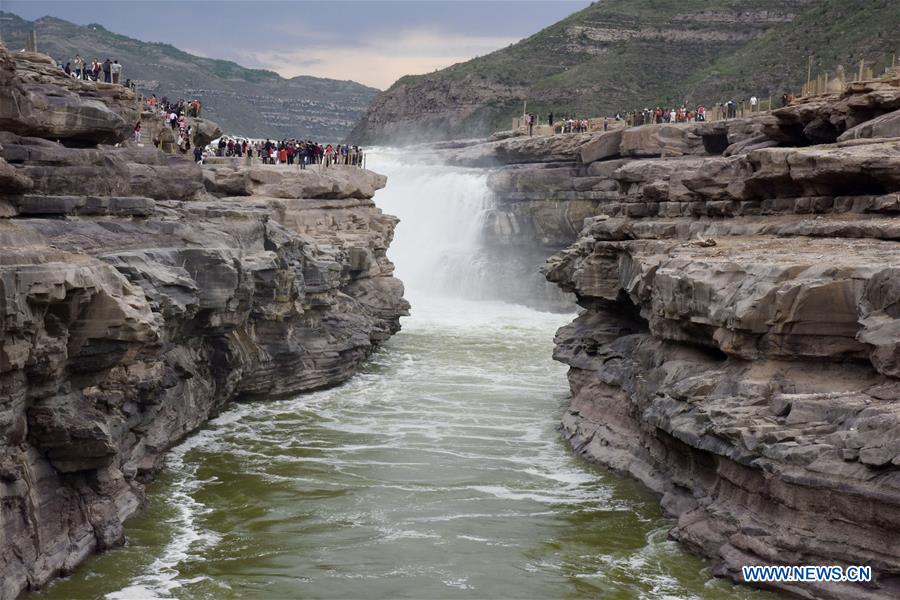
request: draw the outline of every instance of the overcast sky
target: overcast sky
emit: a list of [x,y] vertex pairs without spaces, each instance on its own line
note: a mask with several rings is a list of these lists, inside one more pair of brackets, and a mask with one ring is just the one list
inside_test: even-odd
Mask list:
[[232,60],[246,66],[272,69],[287,77],[303,74],[356,81],[384,89],[404,74],[424,73],[501,48],[531,34],[590,4],[585,0],[432,1],[338,0],[296,1],[240,0],[191,1],[141,0],[94,1],[88,0],[0,0],[0,10],[13,12],[30,21],[48,14],[81,24],[96,22],[114,32],[147,41],[165,42],[195,54]]

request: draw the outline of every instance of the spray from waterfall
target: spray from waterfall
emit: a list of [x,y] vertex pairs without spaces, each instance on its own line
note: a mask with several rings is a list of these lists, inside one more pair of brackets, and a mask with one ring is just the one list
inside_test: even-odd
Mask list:
[[388,187],[378,193],[377,201],[384,210],[401,218],[389,254],[396,267],[396,275],[414,292],[477,298],[484,297],[484,271],[480,254],[485,215],[492,203],[490,191],[487,186],[487,173],[481,169],[470,169],[412,162],[401,149],[380,149],[368,153],[368,167],[388,176]]
[[551,253],[536,243],[533,248],[498,244],[489,215],[498,211],[488,184],[488,171],[429,163],[408,149],[379,149],[368,153],[368,167],[388,176],[388,186],[377,194],[377,203],[385,210],[401,219],[388,254],[397,266],[396,274],[406,284],[408,295],[427,295],[478,300],[497,300],[555,312],[572,312],[575,306],[573,297],[546,281],[538,269]]

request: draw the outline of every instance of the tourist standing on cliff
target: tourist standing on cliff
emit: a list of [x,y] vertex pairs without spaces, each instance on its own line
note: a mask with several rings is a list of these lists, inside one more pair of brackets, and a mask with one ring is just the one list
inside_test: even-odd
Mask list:
[[305,143],[299,143],[296,150],[298,169],[301,170],[305,170],[308,159],[308,145]]
[[110,70],[112,79],[111,82],[117,84],[120,82],[120,78],[122,69],[122,65],[118,63],[115,59],[110,66]]
[[85,70],[85,63],[84,59],[79,55],[81,54],[76,54],[74,61],[74,66],[76,75],[78,79],[86,79]]
[[102,66],[103,75],[105,83],[111,83],[111,68],[112,62],[107,58],[104,62]]

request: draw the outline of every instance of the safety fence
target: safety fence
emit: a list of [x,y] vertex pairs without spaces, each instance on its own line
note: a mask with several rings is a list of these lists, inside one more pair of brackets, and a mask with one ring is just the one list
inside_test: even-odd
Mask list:
[[807,75],[807,83],[802,86],[801,96],[814,96],[841,92],[850,83],[875,80],[888,83],[900,87],[900,64],[898,64],[896,55],[892,55],[889,62],[885,59],[867,62],[863,60],[849,73],[841,64],[832,71],[824,71],[813,76],[812,58],[810,60]]

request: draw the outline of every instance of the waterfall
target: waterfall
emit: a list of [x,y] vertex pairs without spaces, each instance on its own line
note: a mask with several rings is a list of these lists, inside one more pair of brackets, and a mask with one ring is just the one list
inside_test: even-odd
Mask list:
[[377,203],[387,212],[401,218],[389,254],[396,267],[396,274],[412,292],[478,298],[485,297],[480,253],[485,212],[491,205],[491,194],[487,186],[487,172],[482,169],[470,169],[418,162],[406,151],[399,149],[379,149],[368,154],[367,167],[388,177],[388,187],[378,192]]
[[534,249],[485,243],[490,230],[486,217],[496,207],[487,182],[489,171],[485,169],[455,167],[427,161],[417,155],[415,150],[394,148],[369,151],[366,166],[388,177],[387,187],[377,193],[376,201],[381,208],[401,219],[388,255],[396,266],[396,274],[405,284],[411,297],[426,295],[463,298],[471,300],[498,300],[556,312],[573,312],[575,304],[572,297],[545,281],[538,269],[547,256],[536,242]]

